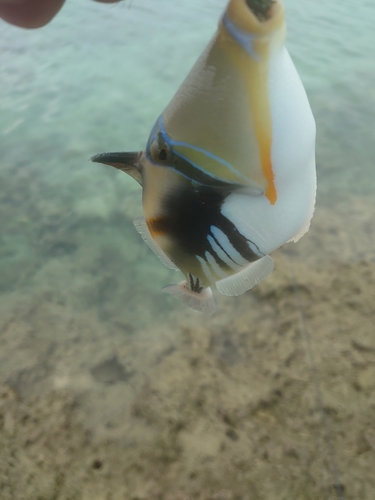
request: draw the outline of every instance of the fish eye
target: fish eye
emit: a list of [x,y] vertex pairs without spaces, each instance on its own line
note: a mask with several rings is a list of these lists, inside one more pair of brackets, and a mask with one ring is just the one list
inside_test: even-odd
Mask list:
[[170,154],[170,150],[168,145],[164,143],[162,145],[156,141],[154,141],[151,145],[150,149],[150,153],[151,157],[154,162],[164,162],[169,160]]
[[163,161],[167,159],[167,154],[166,149],[162,148],[160,151],[158,156],[159,160]]

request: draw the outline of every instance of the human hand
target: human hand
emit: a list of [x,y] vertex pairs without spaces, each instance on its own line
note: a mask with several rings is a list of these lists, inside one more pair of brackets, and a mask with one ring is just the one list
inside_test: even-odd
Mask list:
[[[65,1],[66,0],[0,0],[0,18],[19,27],[28,28],[39,28],[49,23],[61,8]],[[105,3],[114,3],[120,0],[95,0]]]

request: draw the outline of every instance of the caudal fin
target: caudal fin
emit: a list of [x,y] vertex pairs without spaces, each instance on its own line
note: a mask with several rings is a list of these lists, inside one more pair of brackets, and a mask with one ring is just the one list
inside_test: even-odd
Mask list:
[[171,295],[177,299],[189,308],[195,311],[207,314],[211,314],[215,312],[217,306],[215,298],[210,288],[204,288],[199,293],[191,291],[188,287],[186,281],[183,281],[177,284],[168,285],[162,288],[162,291]]

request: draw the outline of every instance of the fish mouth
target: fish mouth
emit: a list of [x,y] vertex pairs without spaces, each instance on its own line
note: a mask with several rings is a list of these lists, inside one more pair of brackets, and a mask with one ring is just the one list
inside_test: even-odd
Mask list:
[[271,15],[271,8],[276,1],[277,0],[245,0],[245,2],[249,8],[254,14],[260,22],[268,20]]
[[111,166],[128,174],[132,177],[142,186],[142,180],[141,167],[142,163],[141,159],[143,154],[142,150],[137,152],[116,152],[102,153],[95,155],[90,158],[90,162],[99,163]]
[[141,152],[110,152],[108,153],[102,153],[94,155],[90,159],[91,162],[100,163],[112,166],[121,170],[126,166],[134,167],[136,163],[139,159]]

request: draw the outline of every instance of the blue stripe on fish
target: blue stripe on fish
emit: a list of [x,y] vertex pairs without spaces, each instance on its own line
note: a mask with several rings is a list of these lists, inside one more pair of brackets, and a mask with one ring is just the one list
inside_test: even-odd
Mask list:
[[[199,152],[216,161],[227,168],[236,175],[243,178],[246,181],[248,181],[247,177],[235,168],[230,163],[214,154],[204,149],[182,141],[177,141],[169,139],[171,146],[180,146],[189,148],[195,151]],[[177,155],[181,155],[175,151],[174,151]]]
[[[201,172],[212,179],[221,180],[219,176],[214,175],[210,172],[204,171],[206,170],[200,167],[200,166],[193,162],[185,156],[173,150],[173,152],[176,156],[189,163],[192,167]],[[184,173],[179,170],[172,167],[171,168],[178,171],[184,175]],[[189,177],[190,176],[186,175],[185,176],[189,178]]]
[[163,116],[161,115],[159,118],[158,123],[162,137],[167,143],[176,155],[189,162],[196,168],[205,173],[215,178],[220,179],[209,172],[206,172],[203,168],[196,164],[192,162],[186,157],[173,149],[173,146],[178,146],[185,147],[203,154],[227,168],[232,172],[239,177],[243,178],[245,182],[248,182],[248,178],[241,172],[236,169],[233,165],[220,157],[209,151],[205,149],[191,144],[183,141],[179,141],[171,139],[166,131],[164,124]]
[[250,34],[239,29],[229,18],[227,14],[225,14],[222,19],[223,24],[225,28],[232,37],[239,45],[245,49],[245,50],[255,61],[259,61],[260,59],[259,55],[254,51],[253,42],[254,36]]
[[[177,152],[171,146],[172,140],[165,131],[164,125],[162,120],[162,116],[160,116],[153,128],[148,141],[146,149],[146,153],[148,161],[157,167],[160,166],[166,167],[177,172],[184,177],[188,179],[196,182],[205,186],[228,188],[229,186],[242,185],[240,182],[237,183],[224,180],[208,171],[202,168],[197,164],[193,162],[184,155]],[[152,158],[150,152],[153,142],[160,142],[163,141],[168,147],[171,153],[171,156],[169,164],[160,163]],[[238,171],[238,175],[243,177],[246,183],[247,180],[245,176]],[[209,156],[209,152],[205,153]]]

